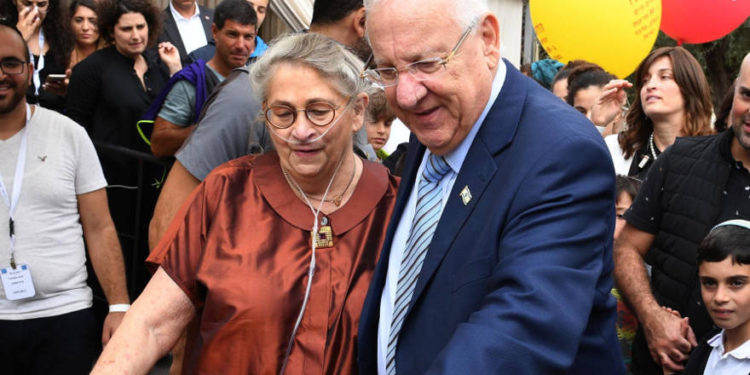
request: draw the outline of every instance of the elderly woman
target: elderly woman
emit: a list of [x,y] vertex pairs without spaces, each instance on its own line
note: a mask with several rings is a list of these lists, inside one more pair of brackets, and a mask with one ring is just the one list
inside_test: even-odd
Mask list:
[[353,153],[352,136],[363,124],[368,100],[366,83],[358,77],[363,63],[337,43],[314,33],[282,37],[252,66],[250,75],[254,90],[260,97],[268,129],[272,132],[276,152],[234,160],[215,169],[191,196],[149,260],[161,265],[102,354],[94,373],[144,373],[174,344],[183,328],[189,325],[185,367],[186,373],[249,374],[352,373],[356,371],[355,346],[359,316],[394,203],[398,180],[378,164],[362,160]]

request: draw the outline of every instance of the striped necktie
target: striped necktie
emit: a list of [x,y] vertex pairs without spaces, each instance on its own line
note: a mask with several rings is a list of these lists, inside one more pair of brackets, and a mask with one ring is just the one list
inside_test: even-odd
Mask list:
[[428,158],[423,171],[422,177],[419,183],[416,208],[410,232],[402,258],[396,292],[386,358],[386,369],[388,375],[395,375],[395,357],[398,338],[405,316],[406,311],[413,294],[424,260],[442,211],[442,190],[439,185],[441,180],[451,169],[443,157],[431,154]]

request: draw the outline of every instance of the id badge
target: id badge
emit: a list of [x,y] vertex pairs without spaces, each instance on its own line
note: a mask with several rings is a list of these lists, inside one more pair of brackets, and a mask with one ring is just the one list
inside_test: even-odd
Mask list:
[[35,294],[35,289],[33,284],[29,267],[24,264],[20,264],[14,270],[12,267],[0,268],[0,277],[5,293],[6,298],[9,300],[18,300],[33,297]]

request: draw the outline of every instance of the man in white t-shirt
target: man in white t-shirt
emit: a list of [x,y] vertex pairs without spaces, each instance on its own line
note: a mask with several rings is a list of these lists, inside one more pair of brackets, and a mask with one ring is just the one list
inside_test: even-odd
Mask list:
[[25,95],[33,70],[32,63],[28,61],[28,47],[19,33],[8,26],[0,26],[0,224],[0,369],[0,373],[21,374],[81,374],[89,371],[97,354],[97,326],[92,310],[92,291],[86,284],[87,276],[84,237],[88,246],[90,259],[110,306],[110,312],[105,319],[101,341],[105,345],[119,324],[129,305],[122,253],[114,226],[108,210],[105,180],[94,148],[84,129],[66,117],[41,107],[27,105]]

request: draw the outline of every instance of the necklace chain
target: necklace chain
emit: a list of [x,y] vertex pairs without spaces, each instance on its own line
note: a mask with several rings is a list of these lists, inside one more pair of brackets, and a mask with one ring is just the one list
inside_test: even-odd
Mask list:
[[654,139],[654,133],[653,131],[650,135],[649,140],[649,145],[648,145],[651,155],[652,156],[654,161],[657,159],[658,155],[656,151],[657,150]]
[[287,181],[293,188],[299,192],[305,202],[313,212],[316,219],[322,207],[322,204],[326,201],[326,197],[328,194],[339,169],[343,163],[343,157],[337,165],[332,176],[324,193],[321,199],[312,198],[320,202],[317,211],[314,208],[307,195],[304,191],[289,174],[287,170],[282,167],[282,172],[284,176]]
[[337,207],[339,207],[343,200],[344,196],[351,186],[355,176],[357,167],[355,162],[353,165],[352,172],[349,179],[347,184],[343,191],[333,198],[329,199],[326,199],[325,196],[322,198],[311,196],[309,198],[314,200],[327,202],[332,203]]

